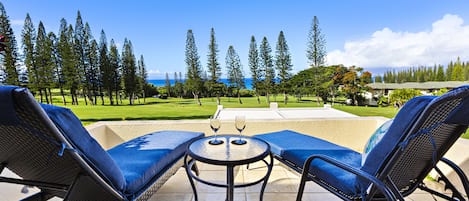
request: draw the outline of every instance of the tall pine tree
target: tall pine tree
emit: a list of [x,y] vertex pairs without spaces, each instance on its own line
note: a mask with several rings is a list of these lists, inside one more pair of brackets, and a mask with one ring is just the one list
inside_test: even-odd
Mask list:
[[445,79],[444,69],[443,65],[438,65],[438,67],[436,77],[436,81],[444,81]]
[[214,29],[212,27],[211,31],[209,47],[208,60],[207,65],[207,69],[209,73],[209,77],[210,81],[216,83],[219,79],[221,75],[221,69],[220,65],[218,61],[218,52],[219,52],[217,43],[216,42]]
[[228,74],[228,80],[231,86],[235,88],[237,92],[237,95],[239,103],[242,104],[242,101],[240,97],[240,89],[245,88],[244,75],[242,70],[242,66],[241,61],[233,46],[229,46],[226,57],[225,61]]
[[46,31],[42,22],[39,22],[38,30],[37,32],[36,47],[37,53],[35,58],[37,67],[39,91],[40,97],[40,101],[44,103],[44,97],[46,102],[46,103],[50,103],[49,96],[52,85],[54,69],[52,61],[51,52],[52,52],[50,44],[49,39],[46,34]]
[[114,39],[111,39],[110,44],[109,60],[110,66],[110,71],[112,74],[112,89],[115,91],[116,103],[118,106],[120,101],[122,105],[122,98],[120,93],[121,87],[122,73],[121,68],[122,70],[120,55],[118,51],[117,46],[114,41]]
[[85,74],[87,69],[86,68],[86,57],[85,46],[86,46],[88,42],[86,38],[85,37],[85,29],[83,24],[83,20],[82,20],[80,11],[77,11],[77,16],[74,31],[74,44],[73,42],[76,62],[75,63],[77,70],[77,77],[79,77],[79,89],[82,89],[82,92],[86,106],[88,104],[87,100],[86,87],[87,81],[86,83],[86,78]]
[[59,33],[58,50],[59,63],[61,63],[62,69],[62,73],[64,77],[64,88],[69,90],[72,98],[72,105],[78,105],[78,94],[80,80],[78,68],[77,70],[76,65],[76,55],[74,49],[74,31],[72,25],[67,25],[66,19],[62,18],[61,21]]
[[248,62],[249,67],[252,77],[252,86],[255,92],[257,99],[258,104],[260,104],[260,100],[259,95],[260,97],[259,91],[262,87],[262,83],[263,71],[261,71],[259,60],[259,54],[255,38],[254,36],[251,36],[250,47],[249,45]]
[[39,87],[38,78],[37,66],[35,64],[36,51],[35,50],[36,36],[36,32],[32,21],[30,17],[29,13],[27,13],[24,23],[23,29],[22,32],[22,45],[24,57],[24,63],[28,72],[28,78],[29,86],[30,90],[37,91]]
[[273,63],[272,50],[270,46],[266,37],[265,38],[264,36],[259,49],[260,53],[260,58],[261,70],[264,74],[264,78],[263,83],[266,96],[268,104],[269,102],[270,104],[270,95],[273,90],[275,82],[275,70],[273,66]]
[[207,67],[207,69],[209,73],[208,78],[209,76],[209,79],[207,83],[209,91],[210,94],[215,93],[217,98],[217,105],[219,105],[221,101],[220,98],[222,87],[220,82],[219,84],[219,80],[221,76],[221,69],[220,65],[218,61],[218,52],[219,52],[217,43],[216,42],[214,28],[211,29],[210,42],[208,47],[209,49]]
[[459,56],[454,64],[454,67],[452,73],[451,80],[454,81],[464,81],[464,70],[461,62]]
[[306,54],[309,61],[311,67],[318,67],[324,65],[325,61],[326,52],[325,48],[326,42],[324,36],[321,32],[321,30],[319,26],[319,22],[318,17],[314,16],[311,29],[310,30],[308,35],[307,50]]
[[99,67],[102,80],[102,86],[103,88],[106,92],[109,98],[110,104],[114,106],[113,93],[113,75],[114,75],[110,65],[109,53],[108,48],[106,35],[104,31],[105,30],[101,30],[99,46]]
[[3,67],[4,67],[3,71],[5,78],[4,82],[9,85],[19,85],[19,80],[17,66],[18,56],[17,49],[17,45],[14,33],[8,16],[4,7],[0,1],[0,35],[4,37],[5,43],[4,49],[2,53],[3,55]]
[[137,91],[137,81],[138,83],[137,71],[136,60],[133,51],[132,43],[127,38],[124,40],[124,44],[122,54],[122,78],[123,80],[124,90],[126,94],[129,99],[129,104],[132,105],[134,104],[135,95]]
[[97,58],[96,59],[97,46],[96,41],[94,41],[90,27],[86,21],[83,31],[83,39],[84,61],[84,76],[82,81],[83,83],[83,92],[89,100],[91,105],[95,105],[96,103],[95,95],[97,90],[96,79],[98,70],[96,69],[97,65],[95,65]]
[[288,85],[287,87],[288,82],[286,82],[290,79],[291,75],[292,66],[291,61],[291,57],[285,37],[283,32],[282,30],[279,34],[277,43],[276,48],[276,57],[275,62],[279,80],[280,81],[279,85],[281,90],[282,90],[284,97],[284,104],[287,104],[287,95]]
[[138,61],[138,65],[137,69],[138,75],[138,83],[139,89],[138,89],[142,94],[143,100],[144,98],[144,104],[146,101],[146,95],[145,90],[147,83],[147,73],[143,55],[141,55],[139,60]]
[[[48,36],[51,48],[52,53],[51,51],[52,58],[51,56],[52,62],[52,67],[54,71],[54,78],[55,78],[53,86],[54,88],[58,87],[62,98],[62,102],[65,106],[66,102],[64,87],[65,79],[63,72],[63,66],[61,61],[61,57],[59,53],[59,38],[53,32],[49,32]],[[52,99],[52,93],[49,93],[50,97],[51,101]]]
[[[88,65],[87,72],[87,79],[89,83],[88,86],[89,86],[88,95],[92,104],[95,105],[97,104],[97,97],[100,93],[99,94],[100,89],[102,86],[102,81],[99,68],[99,59],[98,55],[99,49],[98,44],[95,39],[93,39],[89,42],[89,46],[87,52],[87,58],[88,62],[87,67]],[[104,101],[102,95],[101,98],[101,104],[104,104]]]
[[[318,17],[314,16],[311,29],[310,30],[308,34],[307,50],[306,53],[309,63],[311,67],[319,67],[324,65],[325,61],[326,52],[325,47],[325,40],[324,35],[323,35],[319,26],[319,22]],[[320,86],[318,86],[322,83],[314,82],[316,83],[313,83],[318,101],[317,102],[319,106],[319,91]],[[325,78],[319,78],[320,75],[315,74],[314,76],[314,80],[322,80]]]
[[200,100],[199,97],[203,87],[202,76],[202,68],[198,54],[193,33],[190,29],[187,32],[186,44],[185,53],[185,61],[187,69],[186,78],[185,84],[187,89],[191,92],[194,98],[200,106],[202,104]]

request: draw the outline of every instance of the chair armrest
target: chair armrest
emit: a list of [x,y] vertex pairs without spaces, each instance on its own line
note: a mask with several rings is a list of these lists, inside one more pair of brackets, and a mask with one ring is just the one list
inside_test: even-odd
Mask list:
[[[303,168],[302,177],[303,181],[303,177],[307,177],[309,168],[310,168],[311,162],[315,159],[319,159],[330,164],[342,169],[353,174],[357,175],[357,176],[369,181],[373,184],[383,193],[387,200],[398,200],[394,194],[393,194],[391,189],[382,182],[375,177],[368,173],[343,163],[337,160],[332,158],[325,155],[321,155],[317,154],[319,155],[311,155],[306,161]],[[401,195],[396,195],[402,200],[404,200]]]

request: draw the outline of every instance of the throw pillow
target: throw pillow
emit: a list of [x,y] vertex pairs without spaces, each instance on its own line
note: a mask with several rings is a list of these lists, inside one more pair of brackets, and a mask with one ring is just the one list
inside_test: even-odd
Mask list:
[[364,151],[362,155],[362,165],[363,165],[369,152],[379,143],[388,130],[393,121],[393,119],[390,119],[382,124],[371,136],[367,142],[364,148]]

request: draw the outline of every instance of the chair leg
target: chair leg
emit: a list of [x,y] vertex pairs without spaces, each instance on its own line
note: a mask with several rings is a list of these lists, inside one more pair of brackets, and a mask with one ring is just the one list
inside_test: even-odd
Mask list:
[[390,177],[391,176],[387,176],[386,178],[386,182],[384,183],[388,183],[389,188],[396,197],[397,200],[401,200],[403,201],[405,200],[403,196],[400,192],[399,190]]
[[438,179],[438,181],[442,180],[443,181],[445,185],[445,189],[450,189],[452,192],[452,197],[455,197],[459,199],[460,200],[465,200],[464,196],[461,194],[451,182],[442,172],[439,168],[435,166],[434,170],[440,175]]
[[307,175],[308,173],[303,172],[300,183],[297,195],[296,201],[301,201],[302,199],[303,194],[305,186],[307,179]]
[[439,160],[443,162],[452,168],[457,174],[463,185],[466,195],[467,196],[469,196],[469,181],[467,177],[461,168],[453,162],[446,158],[442,158]]

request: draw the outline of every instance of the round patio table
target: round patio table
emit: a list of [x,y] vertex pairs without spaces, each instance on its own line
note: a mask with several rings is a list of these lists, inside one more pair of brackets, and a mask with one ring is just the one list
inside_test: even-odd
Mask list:
[[[225,142],[219,145],[212,145],[208,142],[216,137],[214,136],[208,137],[197,140],[191,143],[188,148],[184,161],[186,172],[189,178],[194,195],[196,201],[198,200],[197,192],[194,183],[194,179],[202,183],[212,186],[226,188],[226,201],[233,201],[233,196],[234,188],[246,187],[263,182],[260,194],[260,200],[262,201],[265,188],[273,166],[273,157],[270,152],[270,146],[265,142],[259,139],[243,136],[242,138],[248,142],[246,144],[240,145],[232,144],[231,142],[240,138],[238,135],[219,135],[217,138]],[[239,184],[234,185],[234,167],[252,163],[260,161],[265,163],[267,167],[266,175],[254,182]],[[226,184],[220,184],[204,180],[190,170],[195,168],[194,167],[196,161],[213,165],[226,166]],[[270,162],[265,161],[268,155],[270,159]]]

